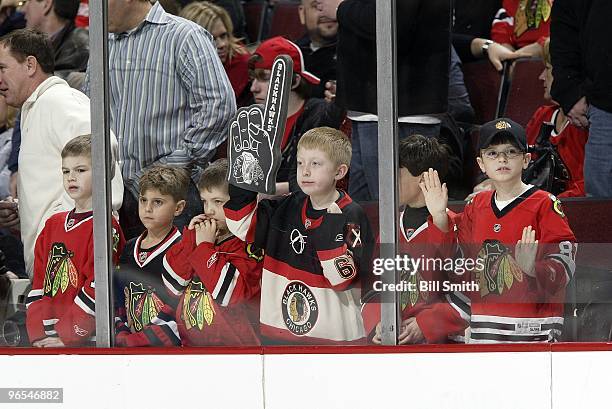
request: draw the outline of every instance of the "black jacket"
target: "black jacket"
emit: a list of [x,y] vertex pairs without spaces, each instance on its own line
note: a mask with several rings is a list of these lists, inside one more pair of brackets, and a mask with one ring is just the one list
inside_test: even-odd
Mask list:
[[[447,109],[448,79],[450,32],[450,12],[451,0],[397,0],[397,64],[398,86],[398,115],[402,116],[444,113]],[[336,11],[339,24],[337,54],[337,103],[346,109],[377,114],[376,36],[376,0],[344,0]]]
[[336,51],[336,43],[334,42],[320,48],[315,51],[312,50],[309,36],[305,35],[295,43],[301,48],[304,59],[305,69],[316,76],[321,80],[320,84],[312,87],[312,97],[323,98],[325,89],[325,83],[330,80],[336,80],[336,62],[337,58]]
[[551,92],[553,99],[558,102],[567,114],[581,97],[586,96],[589,103],[608,112],[612,112],[612,0],[555,0],[552,10],[551,33],[551,42],[550,46],[554,80]]
[[53,48],[55,51],[55,75],[65,78],[71,72],[86,72],[89,55],[89,37],[88,30],[81,28],[76,28],[72,21],[54,37],[52,41]]

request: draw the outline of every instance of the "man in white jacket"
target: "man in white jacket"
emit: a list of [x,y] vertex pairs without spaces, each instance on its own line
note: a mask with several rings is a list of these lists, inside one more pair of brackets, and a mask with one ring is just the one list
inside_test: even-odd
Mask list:
[[[35,242],[48,217],[57,212],[69,210],[74,207],[74,203],[64,191],[61,170],[61,151],[66,143],[77,136],[91,133],[90,106],[89,98],[78,90],[73,89],[63,80],[53,75],[54,69],[53,49],[46,35],[35,31],[25,29],[15,31],[0,40],[0,93],[9,105],[21,108],[22,141],[19,156],[18,192],[19,204],[12,198],[5,199],[0,205],[0,227],[15,226],[18,218],[23,243],[26,271],[32,276]],[[115,170],[112,182],[113,208],[119,209],[123,194],[123,183],[119,166],[115,162]],[[111,135],[113,150],[117,148],[116,136]]]

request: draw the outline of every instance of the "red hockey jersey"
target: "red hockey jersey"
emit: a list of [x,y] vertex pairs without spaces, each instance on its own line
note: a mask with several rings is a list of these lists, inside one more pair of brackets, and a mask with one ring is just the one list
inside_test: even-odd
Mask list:
[[[424,313],[437,323],[430,331],[441,332],[440,336],[460,331],[469,325],[466,342],[479,343],[506,342],[544,342],[557,340],[562,331],[565,294],[565,287],[575,271],[575,256],[577,248],[574,236],[565,217],[559,199],[546,192],[532,187],[501,210],[497,208],[494,198],[495,191],[483,191],[476,195],[466,206],[457,223],[459,244],[465,258],[471,258],[476,261],[476,268],[465,275],[465,280],[447,297],[450,304],[439,304]],[[514,258],[514,245],[521,239],[523,228],[533,226],[539,244],[535,267],[535,277],[528,276],[521,270]]]
[[151,248],[144,248],[140,245],[147,234],[147,230],[127,243],[121,257],[119,267],[115,271],[113,283],[114,284],[115,322],[116,345],[132,347],[143,346],[181,346],[178,329],[174,317],[178,297],[166,289],[163,280],[164,274],[168,274],[163,265],[163,257],[171,247],[181,239],[181,233],[174,226],[163,240]]
[[233,233],[265,251],[261,290],[260,327],[262,336],[270,343],[299,343],[318,344],[362,342],[365,335],[360,310],[360,272],[368,267],[373,243],[372,233],[365,213],[347,194],[342,193],[336,203],[341,210],[342,214],[331,214],[324,210],[313,210],[309,197],[300,191],[286,196],[279,200],[261,200],[258,204],[255,193],[230,186],[230,201],[224,206],[228,226]]
[[[559,195],[559,197],[581,197],[585,196],[583,168],[585,155],[585,147],[588,137],[588,130],[579,128],[568,122],[558,133],[553,130],[550,135],[550,141],[555,147],[561,159],[567,168],[569,173],[569,179],[566,190]],[[560,107],[553,105],[539,107],[530,120],[526,128],[527,140],[529,145],[536,145],[536,140],[539,135],[542,124],[549,124],[554,126],[557,116],[560,111]]]
[[217,244],[205,243],[196,246],[195,230],[184,229],[182,241],[171,248],[164,258],[165,273],[163,277],[166,287],[180,298],[176,310],[176,320],[183,345],[190,346],[216,345],[221,346],[248,346],[259,345],[259,340],[255,329],[257,325],[257,317],[251,317],[250,313],[253,309],[251,303],[256,303],[260,291],[261,265],[262,253],[236,237],[232,236]]
[[[509,44],[518,49],[536,42],[543,46],[546,38],[550,36],[550,13],[553,0],[504,0],[502,4],[502,8],[498,11],[494,19],[491,31],[491,39],[500,44]],[[522,4],[526,7],[523,10]]]
[[[88,345],[94,339],[95,327],[95,295],[93,241],[93,216],[91,212],[75,218],[74,211],[57,213],[48,219],[36,242],[33,283],[26,302],[26,324],[30,343],[44,338],[58,336],[66,346]],[[116,264],[124,243],[123,235],[117,221],[113,218],[113,260]]]
[[[444,341],[432,338],[426,329],[437,323],[428,321],[428,316],[421,317],[421,312],[435,304],[443,301],[442,283],[449,279],[447,272],[431,261],[449,259],[452,255],[453,236],[443,234],[437,229],[432,228],[432,221],[427,208],[423,207],[419,209],[408,208],[401,212],[399,220],[400,239],[399,248],[400,254],[419,264],[400,272],[400,283],[404,289],[400,295],[400,303],[402,314],[402,320],[415,316],[421,328],[426,328],[423,332],[427,342],[432,343]],[[380,292],[372,289],[364,296],[362,310],[366,334],[371,336],[375,327],[380,320]],[[452,211],[446,210],[449,217],[453,220],[456,215]]]

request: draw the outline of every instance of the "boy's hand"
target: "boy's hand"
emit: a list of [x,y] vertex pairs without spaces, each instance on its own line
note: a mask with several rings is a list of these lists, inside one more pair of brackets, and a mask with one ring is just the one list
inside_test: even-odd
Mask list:
[[212,243],[214,244],[216,239],[217,233],[217,227],[215,219],[205,219],[204,221],[195,225],[196,239],[196,245],[199,245],[204,242]]
[[52,348],[61,347],[65,347],[65,345],[61,340],[60,338],[51,338],[51,341],[48,342],[42,347],[47,348]]
[[523,272],[529,276],[535,277],[535,264],[538,248],[538,240],[535,240],[536,235],[535,230],[532,229],[532,226],[528,226],[523,229],[522,238],[517,242],[515,250],[515,260]]
[[448,231],[448,218],[446,213],[446,209],[448,202],[448,191],[445,183],[441,184],[437,171],[430,168],[428,171],[423,173],[422,180],[419,184],[424,196],[427,208],[433,219],[434,223],[440,230],[444,232]]
[[425,340],[424,336],[417,322],[415,317],[411,317],[401,322],[400,333],[398,336],[398,345],[423,343]]
[[192,230],[196,227],[195,226],[205,221],[208,218],[203,213],[192,218],[187,229]]
[[372,342],[379,345],[382,344],[381,331],[381,323],[379,322],[376,326],[375,330],[375,334],[373,338],[372,337]]
[[[32,346],[40,348],[43,348],[53,346],[59,341],[61,344],[61,340],[58,339],[60,338],[54,337],[47,337],[42,339],[41,339],[32,343]],[[63,342],[61,346],[64,346]]]

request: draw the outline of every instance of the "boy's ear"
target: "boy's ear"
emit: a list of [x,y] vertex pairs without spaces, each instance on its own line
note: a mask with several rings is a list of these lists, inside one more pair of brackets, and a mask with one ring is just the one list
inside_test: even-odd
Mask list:
[[333,178],[337,181],[338,181],[345,177],[348,172],[348,165],[344,164],[342,164],[338,166],[335,177]]
[[526,153],[524,156],[523,165],[523,169],[527,169],[528,166],[531,160],[531,153]]
[[485,167],[484,169],[484,164],[482,159],[479,155],[476,159],[477,161],[477,163],[481,171],[486,174]]
[[297,89],[300,84],[302,80],[302,77],[298,74],[294,74],[293,80],[292,83],[291,90],[293,90]]
[[179,217],[184,210],[186,205],[186,200],[181,200],[177,202],[174,214],[175,217]]

